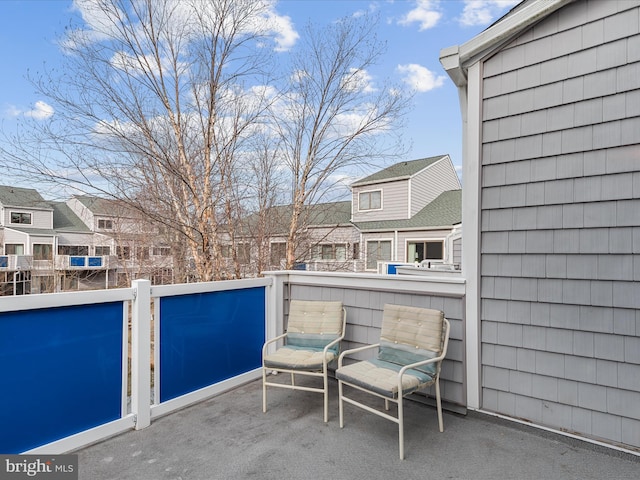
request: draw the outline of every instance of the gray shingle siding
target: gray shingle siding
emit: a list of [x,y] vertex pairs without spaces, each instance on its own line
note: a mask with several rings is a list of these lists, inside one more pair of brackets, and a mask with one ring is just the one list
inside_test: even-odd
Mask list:
[[640,1],[579,0],[553,13],[483,63],[481,232],[482,408],[567,430],[640,448],[640,269],[640,102]]

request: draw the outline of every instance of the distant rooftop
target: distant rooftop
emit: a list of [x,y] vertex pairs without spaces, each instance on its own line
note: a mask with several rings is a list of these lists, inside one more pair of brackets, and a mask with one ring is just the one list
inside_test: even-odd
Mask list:
[[65,202],[49,202],[53,210],[53,226],[55,230],[70,232],[91,232],[91,231],[70,208]]
[[9,186],[0,186],[0,204],[5,206],[24,207],[43,209],[50,209],[51,207],[35,189],[31,189]]
[[407,179],[445,157],[446,155],[437,156],[409,161],[400,162],[375,173],[357,181],[351,185],[352,187],[385,181]]
[[77,200],[94,214],[109,216],[119,216],[126,215],[127,207],[125,204],[116,200],[90,195],[73,195]]

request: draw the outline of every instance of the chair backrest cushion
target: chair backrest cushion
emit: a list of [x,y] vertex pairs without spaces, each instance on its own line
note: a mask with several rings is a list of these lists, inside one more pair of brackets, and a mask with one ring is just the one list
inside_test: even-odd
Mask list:
[[287,346],[322,349],[329,343],[342,335],[343,323],[343,304],[339,301],[313,301],[294,300],[290,301],[287,334],[288,332]]
[[[384,308],[379,354],[377,359],[400,365],[405,365],[437,357],[441,354],[443,346],[443,325],[444,313],[438,310],[387,304]],[[433,376],[436,372],[437,364],[428,364],[417,369]]]

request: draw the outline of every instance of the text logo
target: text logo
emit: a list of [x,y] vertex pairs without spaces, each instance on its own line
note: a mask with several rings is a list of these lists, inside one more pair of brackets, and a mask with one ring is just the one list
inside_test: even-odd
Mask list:
[[78,459],[77,455],[0,455],[0,480],[40,479],[55,480],[78,480]]

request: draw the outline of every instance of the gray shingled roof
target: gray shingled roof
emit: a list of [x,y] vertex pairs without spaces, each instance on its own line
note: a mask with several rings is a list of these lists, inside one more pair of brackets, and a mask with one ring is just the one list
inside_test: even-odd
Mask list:
[[439,160],[447,155],[441,155],[439,156],[432,157],[409,161],[404,161],[393,165],[366,177],[357,181],[351,185],[352,187],[396,179],[407,179]]
[[[332,226],[350,224],[351,216],[351,201],[340,201],[306,206],[303,215],[305,215],[304,222],[306,226],[313,226],[317,227],[326,226]],[[269,221],[271,234],[287,234],[291,217],[292,205],[283,205],[281,206],[275,206],[269,209]],[[257,215],[252,215],[245,221],[245,227],[249,229],[257,222]]]
[[28,208],[50,208],[50,207],[37,190],[10,186],[0,186],[0,204],[7,206],[23,207]]
[[435,227],[446,227],[461,223],[462,219],[461,215],[462,207],[461,199],[462,195],[462,190],[453,190],[444,192],[408,220],[390,220],[359,222],[354,224],[363,232],[371,231],[394,230],[426,228]]
[[114,208],[115,201],[113,200],[103,198],[89,195],[74,195],[75,200],[76,199],[86,207],[94,214],[103,215],[115,215]]
[[53,226],[55,230],[70,232],[92,232],[87,226],[71,209],[65,202],[49,202],[53,210]]

